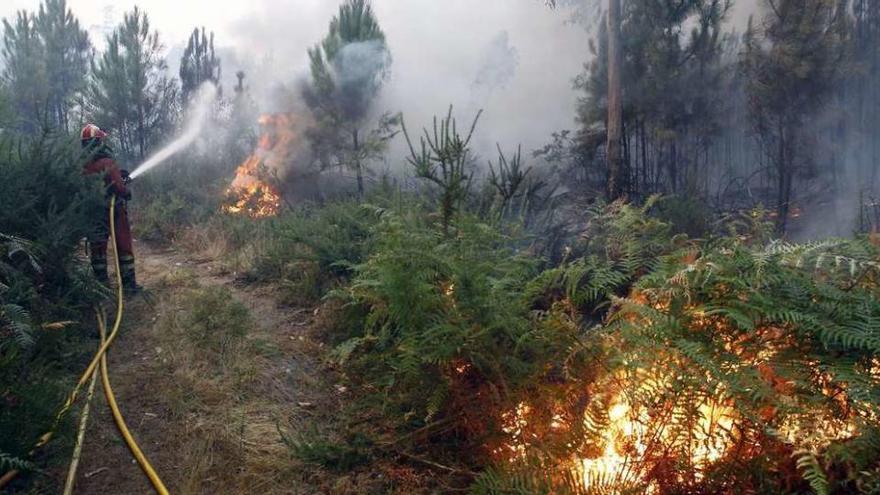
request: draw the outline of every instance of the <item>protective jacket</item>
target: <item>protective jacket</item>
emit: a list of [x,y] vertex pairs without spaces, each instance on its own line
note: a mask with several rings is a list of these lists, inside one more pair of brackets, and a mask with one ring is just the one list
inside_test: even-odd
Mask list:
[[121,170],[117,165],[112,156],[112,150],[105,146],[101,146],[99,150],[93,153],[89,161],[83,167],[83,175],[90,175],[103,174],[103,178],[108,194],[115,194],[119,197],[125,199],[129,199],[129,194]]
[[[125,200],[130,199],[130,194],[124,180],[123,174],[113,158],[111,150],[105,146],[101,146],[83,167],[83,175],[92,175],[103,174],[103,179],[108,195],[114,194],[117,198],[114,214],[115,219],[116,251],[119,256],[120,266],[120,273],[125,287],[137,287],[135,275],[135,261],[133,249],[133,240]],[[92,267],[97,278],[105,283],[109,282],[107,259],[107,253],[110,221],[109,211],[105,210],[99,218],[94,219],[93,230],[89,237],[89,248]]]

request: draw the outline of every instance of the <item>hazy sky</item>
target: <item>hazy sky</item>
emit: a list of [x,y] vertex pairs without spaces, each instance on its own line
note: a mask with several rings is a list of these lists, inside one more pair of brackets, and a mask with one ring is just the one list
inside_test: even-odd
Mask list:
[[[393,58],[392,74],[384,92],[382,104],[389,111],[403,111],[412,127],[420,126],[436,113],[443,113],[449,104],[455,104],[463,117],[481,107],[487,110],[480,140],[487,150],[496,139],[511,147],[521,140],[528,150],[546,142],[553,131],[572,127],[577,96],[571,85],[586,60],[588,35],[582,27],[566,24],[567,14],[546,8],[542,0],[374,0],[373,4],[386,35]],[[72,10],[98,41],[104,29],[120,21],[122,14],[138,4],[149,14],[174,59],[193,27],[203,25],[216,33],[218,47],[224,47],[224,72],[228,77],[241,67],[249,70],[252,85],[266,82],[291,84],[306,70],[306,50],[322,37],[339,2],[332,0],[262,0],[240,1],[192,0],[67,0]],[[517,63],[501,72],[514,73],[505,86],[474,93],[473,83],[491,61],[491,45],[506,33]],[[0,0],[0,16],[9,17],[18,9],[37,9],[40,0]]]
[[[520,141],[528,151],[548,142],[551,132],[573,127],[577,94],[571,84],[588,60],[588,34],[584,27],[568,24],[569,13],[549,10],[541,0],[372,0],[380,22],[386,33],[394,63],[380,105],[383,110],[403,111],[411,128],[428,123],[431,116],[454,104],[463,121],[481,107],[487,112],[477,138],[478,150],[490,151],[497,140],[510,150]],[[282,83],[290,87],[306,72],[306,50],[322,37],[339,2],[335,0],[258,0],[236,1],[198,0],[67,0],[69,5],[100,48],[102,35],[121,20],[123,14],[137,4],[146,11],[169,51],[170,66],[175,69],[182,46],[193,28],[202,25],[216,33],[228,87],[235,70],[246,69],[251,86],[267,108],[269,89]],[[0,17],[10,17],[19,9],[37,10],[40,0],[0,0]],[[475,82],[486,74],[505,74],[505,81],[497,86],[475,88]],[[740,12],[749,8],[755,0],[740,0]]]

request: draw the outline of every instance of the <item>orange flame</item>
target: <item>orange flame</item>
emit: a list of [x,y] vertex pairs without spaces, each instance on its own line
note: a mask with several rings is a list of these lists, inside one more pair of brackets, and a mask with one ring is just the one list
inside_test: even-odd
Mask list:
[[227,191],[228,196],[232,199],[232,203],[225,206],[224,211],[234,214],[245,214],[254,218],[262,218],[276,215],[281,208],[281,197],[277,189],[271,184],[260,179],[260,168],[262,161],[258,155],[252,155],[238,167],[235,178]]
[[257,219],[276,215],[280,210],[282,200],[280,190],[267,180],[268,172],[279,170],[288,164],[299,142],[299,136],[295,129],[295,116],[287,113],[263,114],[259,119],[261,134],[256,151],[238,167],[235,178],[226,193],[232,201],[222,209],[231,214],[244,214]]
[[[672,406],[671,410],[659,415],[645,406],[634,406],[624,393],[615,395],[606,412],[610,423],[603,433],[604,448],[598,457],[578,459],[575,469],[580,475],[586,488],[591,488],[593,483],[614,480],[622,486],[640,486],[653,463],[651,458],[654,452],[675,447],[688,452],[698,478],[702,475],[702,471],[725,456],[735,443],[734,425],[738,416],[731,403],[721,398],[709,399],[697,406],[698,414],[696,421],[687,427],[688,435],[675,434],[679,425],[673,425],[676,417],[685,415],[684,405]],[[646,493],[654,493],[658,488],[653,485],[644,486]],[[651,388],[643,386],[645,391]]]

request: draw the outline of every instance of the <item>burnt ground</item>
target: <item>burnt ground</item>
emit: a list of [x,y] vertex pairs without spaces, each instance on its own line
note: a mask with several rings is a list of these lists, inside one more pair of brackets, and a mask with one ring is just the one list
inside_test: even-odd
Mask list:
[[[194,258],[178,250],[138,245],[140,282],[149,289],[150,298],[136,298],[127,305],[123,327],[109,354],[110,378],[121,409],[136,440],[173,494],[203,494],[412,493],[404,487],[389,485],[367,469],[358,473],[334,472],[297,460],[286,441],[305,432],[317,437],[340,438],[344,429],[341,411],[348,393],[337,383],[334,371],[322,362],[323,349],[311,336],[318,308],[282,305],[274,287],[243,284],[218,261]],[[94,399],[75,490],[76,494],[141,494],[154,492],[122,441],[114,425],[99,382]],[[185,319],[192,310],[193,295],[213,287],[225,287],[230,298],[241,302],[251,313],[251,327],[244,341],[217,354],[209,344],[193,337]],[[52,476],[62,485],[67,465]]]

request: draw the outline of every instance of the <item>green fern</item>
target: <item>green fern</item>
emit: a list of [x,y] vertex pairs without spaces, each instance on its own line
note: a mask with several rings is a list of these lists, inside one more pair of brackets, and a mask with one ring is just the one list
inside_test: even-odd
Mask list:
[[31,471],[36,470],[36,466],[30,462],[2,452],[0,452],[0,472],[6,472],[13,469],[21,471]]
[[807,451],[799,451],[795,453],[797,467],[801,472],[805,480],[807,480],[816,495],[828,495],[830,492],[830,486],[827,476],[821,466],[817,457],[814,453]]
[[[30,315],[26,309],[14,304],[4,304],[0,306],[0,329],[5,329],[10,332],[17,346],[24,349],[31,347],[34,343],[34,330]],[[0,341],[0,352],[11,343],[5,339]]]
[[[335,357],[352,381],[370,394],[363,399],[393,425],[391,436],[407,439],[417,431],[438,458],[459,455],[469,467],[515,444],[517,455],[488,466],[474,481],[473,493],[641,493],[651,486],[665,493],[730,493],[755,489],[769,494],[811,488],[818,493],[851,493],[855,486],[870,484],[880,453],[875,412],[880,405],[880,386],[875,367],[880,354],[880,252],[864,240],[837,240],[811,244],[761,243],[760,222],[749,217],[732,227],[738,236],[693,240],[672,234],[670,226],[652,216],[654,198],[642,207],[616,203],[588,211],[588,226],[562,263],[553,267],[514,248],[524,243],[504,230],[459,212],[445,233],[423,214],[391,207],[371,207],[357,258],[343,263],[345,283],[329,293],[328,299],[341,303],[343,315],[334,330]],[[618,435],[616,447],[631,468],[626,473],[574,472],[580,460],[602,457],[610,434]],[[624,402],[643,437],[621,434],[608,408]],[[803,449],[814,454],[791,461],[790,454]],[[711,410],[727,410],[720,420]]]

